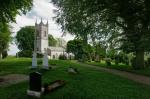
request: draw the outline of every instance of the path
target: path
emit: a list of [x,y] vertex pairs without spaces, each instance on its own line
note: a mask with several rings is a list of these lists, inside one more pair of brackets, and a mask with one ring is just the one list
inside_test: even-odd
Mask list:
[[21,82],[28,80],[28,76],[27,75],[19,74],[8,74],[10,75],[0,76],[1,81],[0,79],[0,87],[4,87],[7,86]]
[[105,71],[113,74],[118,75],[122,77],[124,77],[137,82],[140,83],[147,85],[150,85],[150,77],[145,76],[132,73],[124,71],[116,70],[117,69],[112,69],[101,67],[99,67],[95,66],[82,63],[78,63],[81,64],[82,64],[82,66],[93,68],[97,70]]

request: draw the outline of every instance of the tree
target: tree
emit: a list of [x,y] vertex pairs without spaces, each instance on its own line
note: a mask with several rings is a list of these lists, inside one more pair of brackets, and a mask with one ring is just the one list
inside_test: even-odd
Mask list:
[[56,46],[57,42],[57,41],[50,33],[48,36],[48,40],[49,46]]
[[22,27],[17,33],[16,37],[16,41],[17,45],[20,50],[29,50],[33,51],[34,47],[34,37],[35,27],[33,26],[24,26],[26,27]]
[[[95,1],[87,0],[52,0],[52,1],[59,9],[57,12],[57,22],[59,23],[70,32],[72,33],[72,31],[76,33],[79,33],[74,30],[77,28],[81,27],[80,26],[78,27],[78,23],[90,24],[91,28],[87,28],[94,32],[92,32],[92,34],[99,33],[101,34],[101,32],[95,32],[99,29],[100,31],[101,24],[102,24],[106,23],[106,27],[111,27],[112,29],[117,26],[120,27],[121,31],[119,31],[122,36],[122,41],[128,41],[133,47],[132,52],[135,52],[136,58],[136,68],[139,69],[144,68],[144,52],[148,50],[150,50],[149,44],[150,40],[150,27],[149,29],[150,23],[150,18],[149,20],[150,14],[150,1],[148,0],[93,0]],[[108,33],[111,34],[111,33],[112,32]]]
[[85,45],[84,41],[79,39],[76,39],[68,41],[67,46],[67,52],[69,53],[73,53],[75,55],[75,59],[79,59],[78,60],[82,59],[84,61],[92,59],[91,58],[91,54],[93,53],[93,49],[92,46],[88,44],[89,45]]
[[57,45],[59,47],[65,47],[66,45],[66,41],[62,38],[56,38],[57,42],[56,46]]
[[7,50],[8,46],[9,46],[9,42],[11,38],[10,32],[9,25],[5,23],[6,24],[2,24],[0,21],[0,60],[2,57],[2,53]]
[[7,22],[7,23],[11,21],[13,21],[14,23],[15,19],[15,18],[17,14],[21,14],[21,12],[25,13],[31,9],[32,3],[33,0],[3,0],[2,2],[1,0],[0,9],[0,22],[4,22],[3,23]]
[[[104,46],[101,44],[99,43],[95,45],[95,55],[98,55],[95,57],[99,57],[104,58],[106,54],[106,50]],[[97,59],[97,61],[98,61],[98,60]]]

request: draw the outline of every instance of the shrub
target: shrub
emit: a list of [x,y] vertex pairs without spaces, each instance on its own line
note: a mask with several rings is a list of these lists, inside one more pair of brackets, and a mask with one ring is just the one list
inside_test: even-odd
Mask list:
[[[33,52],[34,51],[28,50],[25,50],[18,52],[18,57],[27,57],[32,58]],[[42,58],[43,56],[43,54],[39,53],[37,53],[37,58]]]
[[138,69],[137,65],[136,64],[136,58],[133,58],[131,61],[132,66],[134,69]]
[[144,65],[147,69],[149,67],[148,60],[144,60]]
[[31,59],[32,55],[32,51],[28,50],[24,50],[19,52],[18,51],[18,56],[21,57],[30,57]]
[[59,58],[61,60],[66,60],[67,59],[66,55],[60,55]]
[[39,53],[37,53],[37,58],[42,58],[43,56],[43,54]]
[[106,61],[107,66],[111,66],[111,58],[105,58],[105,63]]
[[149,57],[147,61],[148,63],[148,67],[150,67],[150,59]]

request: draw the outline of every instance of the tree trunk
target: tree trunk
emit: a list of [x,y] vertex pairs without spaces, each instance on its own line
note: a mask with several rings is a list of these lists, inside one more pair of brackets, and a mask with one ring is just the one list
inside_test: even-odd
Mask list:
[[2,53],[0,51],[0,61],[2,58]]
[[144,51],[142,50],[137,50],[136,53],[136,69],[144,69]]

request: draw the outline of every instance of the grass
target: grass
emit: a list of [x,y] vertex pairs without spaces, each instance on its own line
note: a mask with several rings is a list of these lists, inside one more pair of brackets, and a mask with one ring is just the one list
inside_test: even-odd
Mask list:
[[[64,61],[52,60],[48,62],[52,63],[50,64],[55,63],[57,67],[56,69],[50,70],[46,72],[42,73],[42,78],[43,84],[51,82],[55,80],[61,79],[66,81],[66,85],[63,87],[55,91],[44,96],[42,96],[42,99],[150,99],[150,93],[149,95],[150,90],[150,86],[143,85],[127,79],[123,78],[122,77],[110,74],[111,73],[102,72],[86,67],[82,67],[81,65],[74,63],[69,62],[71,61]],[[3,73],[3,75],[7,74],[9,72],[10,73],[17,73],[28,74],[32,71],[28,68],[31,64],[31,59],[23,58],[21,59],[8,59],[1,61],[0,62],[0,67],[1,71],[6,72],[8,72],[7,73]],[[28,82],[25,82],[13,85],[12,85],[8,87],[0,87],[0,99],[34,99],[26,95],[26,91],[28,88]],[[76,75],[71,75],[66,72],[69,66],[77,67],[80,73]],[[9,68],[6,67],[11,67]]]
[[138,74],[146,76],[150,76],[150,68],[149,68],[138,70],[133,69],[133,67],[131,66],[120,63],[121,64],[115,65],[113,62],[111,66],[107,66],[103,60],[100,64],[100,62],[87,62],[86,64],[97,66],[102,67],[115,69],[119,70],[126,71]]

